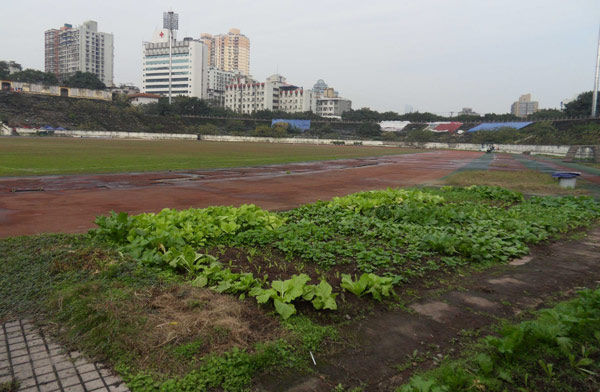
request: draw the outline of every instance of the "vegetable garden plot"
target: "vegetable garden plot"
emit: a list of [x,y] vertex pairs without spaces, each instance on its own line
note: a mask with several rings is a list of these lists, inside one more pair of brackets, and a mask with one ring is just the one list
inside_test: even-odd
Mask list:
[[[316,310],[337,308],[336,296],[343,291],[380,300],[393,295],[393,288],[437,270],[449,269],[468,264],[486,264],[502,262],[528,253],[528,246],[574,228],[589,225],[600,217],[600,203],[586,197],[535,197],[525,200],[522,194],[496,187],[474,186],[468,188],[414,189],[394,189],[364,192],[307,205],[284,213],[273,213],[248,204],[240,207],[213,207],[180,211],[166,209],[160,212],[132,216],[122,213],[96,219],[99,228],[91,231],[94,236],[106,238],[121,250],[145,264],[187,274],[195,286],[214,288],[218,292],[255,297],[259,303],[272,303],[278,313],[287,318],[297,312],[295,304],[303,301],[311,304]],[[233,251],[242,256],[234,259],[227,257]]]

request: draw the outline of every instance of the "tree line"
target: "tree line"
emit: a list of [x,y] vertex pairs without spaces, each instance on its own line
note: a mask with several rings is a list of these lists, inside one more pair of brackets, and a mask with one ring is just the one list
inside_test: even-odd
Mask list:
[[[69,77],[60,80],[55,74],[32,69],[22,69],[21,65],[13,62],[0,61],[0,80],[8,80],[26,83],[50,85],[60,85],[68,87],[94,89],[106,89],[105,85],[95,74],[88,72],[84,72],[78,71]],[[16,72],[10,73],[10,67],[18,69]]]

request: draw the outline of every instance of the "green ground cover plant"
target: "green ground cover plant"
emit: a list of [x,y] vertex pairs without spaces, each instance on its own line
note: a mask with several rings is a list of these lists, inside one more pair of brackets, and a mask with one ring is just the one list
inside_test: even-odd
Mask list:
[[[532,197],[526,200],[521,193],[490,186],[472,186],[465,188],[446,187],[439,189],[393,189],[363,192],[303,206],[287,212],[271,213],[252,205],[233,207],[215,207],[182,211],[165,210],[161,212],[132,216],[122,213],[96,219],[99,228],[91,231],[92,236],[110,241],[119,249],[145,264],[164,269],[184,272],[198,285],[211,287],[219,292],[254,296],[260,304],[272,301],[277,311],[286,319],[296,312],[294,301],[310,301],[316,309],[336,309],[334,293],[343,290],[361,296],[367,293],[377,300],[390,296],[393,287],[436,271],[467,265],[489,265],[527,254],[530,246],[577,227],[584,227],[596,221],[600,215],[600,203],[589,197]],[[255,255],[278,253],[284,258],[276,261],[283,270],[292,265],[300,274],[277,280],[267,274],[257,276],[238,265],[242,272],[233,272],[218,259],[230,248],[246,249],[248,261]],[[311,276],[303,273],[302,269],[309,265],[313,267]],[[322,283],[309,285],[313,279]],[[341,281],[332,287],[331,280]]]
[[234,297],[188,283],[180,274],[143,264],[114,250],[105,242],[95,240],[86,235],[43,235],[0,239],[0,323],[23,314],[39,316],[42,323],[51,329],[58,324],[62,327],[56,332],[61,342],[97,359],[106,361],[117,369],[132,391],[186,391],[209,390],[247,391],[254,376],[288,369],[305,370],[310,363],[309,351],[316,354],[322,350],[326,341],[335,340],[337,333],[335,327],[319,325],[300,315],[281,322],[257,308],[253,300],[241,301]]
[[581,188],[581,184],[579,182],[577,189],[573,189],[561,188],[558,184],[558,180],[551,177],[551,174],[543,173],[538,170],[503,171],[499,170],[463,170],[449,176],[445,179],[445,183],[452,186],[486,185],[506,188],[514,191],[540,195],[584,195],[590,193],[586,190]]
[[411,377],[410,382],[398,389],[397,392],[501,391],[572,391],[597,390],[600,385],[600,289],[581,291],[575,300],[562,303],[554,308],[541,311],[535,319],[517,324],[505,324],[496,335],[487,336],[458,359],[445,361],[437,368],[429,372]]

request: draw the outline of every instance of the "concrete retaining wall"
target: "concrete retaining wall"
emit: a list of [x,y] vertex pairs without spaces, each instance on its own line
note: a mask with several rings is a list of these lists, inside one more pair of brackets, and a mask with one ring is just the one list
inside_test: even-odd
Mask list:
[[[298,144],[333,145],[354,145],[388,147],[420,148],[427,149],[445,149],[478,151],[482,150],[481,144],[458,143],[433,143],[369,141],[301,138],[283,138],[236,136],[210,135],[182,134],[154,133],[122,132],[65,130],[50,131],[54,136],[86,138],[109,138],[155,140],[195,140],[229,142],[250,142]],[[514,145],[496,144],[497,151],[520,154],[529,153],[533,155],[540,154],[562,157],[566,156],[570,146],[566,145],[551,146],[543,145]],[[577,150],[576,159],[588,159],[593,158],[593,150],[587,146]],[[35,135],[42,130],[22,128],[15,128],[18,135]],[[1,123],[0,130],[0,135],[11,135],[13,130]]]
[[[206,141],[239,142],[257,142],[278,143],[330,145],[335,144],[373,146],[390,147],[421,148],[428,149],[448,149],[478,151],[482,150],[481,144],[459,143],[438,143],[430,142],[426,143],[408,142],[363,141],[359,140],[314,139],[304,138],[278,138],[208,135],[204,135],[199,138]],[[566,156],[570,146],[519,145],[513,145],[495,144],[496,148],[501,152],[516,153],[521,154],[528,151],[531,155],[540,154],[559,156]],[[582,155],[581,158],[591,157],[591,149],[580,149]]]
[[[499,152],[515,153],[520,154],[525,153],[529,153],[533,155],[540,154],[558,156],[566,156],[570,146],[566,145],[550,146],[552,145],[517,145],[495,144],[494,145]],[[430,143],[400,143],[403,147],[407,147],[431,149],[450,149],[463,150],[478,151],[482,150],[482,145],[478,144],[460,143]]]
[[[181,134],[159,133],[122,132],[98,131],[61,130],[54,130],[48,131],[36,129],[22,128],[14,128],[18,135],[29,136],[34,136],[41,132],[49,132],[50,135],[64,137],[89,138],[105,138],[128,139],[157,140],[196,140],[199,138],[194,134]],[[11,134],[9,129],[8,135]]]

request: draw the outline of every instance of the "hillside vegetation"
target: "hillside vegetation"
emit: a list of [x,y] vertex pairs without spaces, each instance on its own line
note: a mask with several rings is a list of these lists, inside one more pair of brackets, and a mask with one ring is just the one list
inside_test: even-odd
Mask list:
[[[482,131],[458,135],[428,131],[424,122],[413,122],[405,131],[397,133],[383,133],[377,123],[367,121],[354,123],[318,120],[311,113],[288,114],[276,112],[258,112],[255,118],[222,118],[232,114],[225,110],[211,107],[204,101],[177,97],[172,108],[163,103],[135,108],[120,100],[109,102],[19,94],[0,92],[0,121],[15,126],[38,128],[48,126],[82,130],[135,132],[180,133],[276,137],[311,137],[341,139],[368,139],[404,142],[484,143],[553,145],[566,144],[597,144],[600,139],[600,125],[597,120],[583,119],[579,120],[538,122],[518,131],[507,127],[496,131]],[[305,133],[284,126],[270,127],[271,118],[294,118],[313,118],[311,129]],[[470,128],[475,124],[470,124],[465,128]]]

